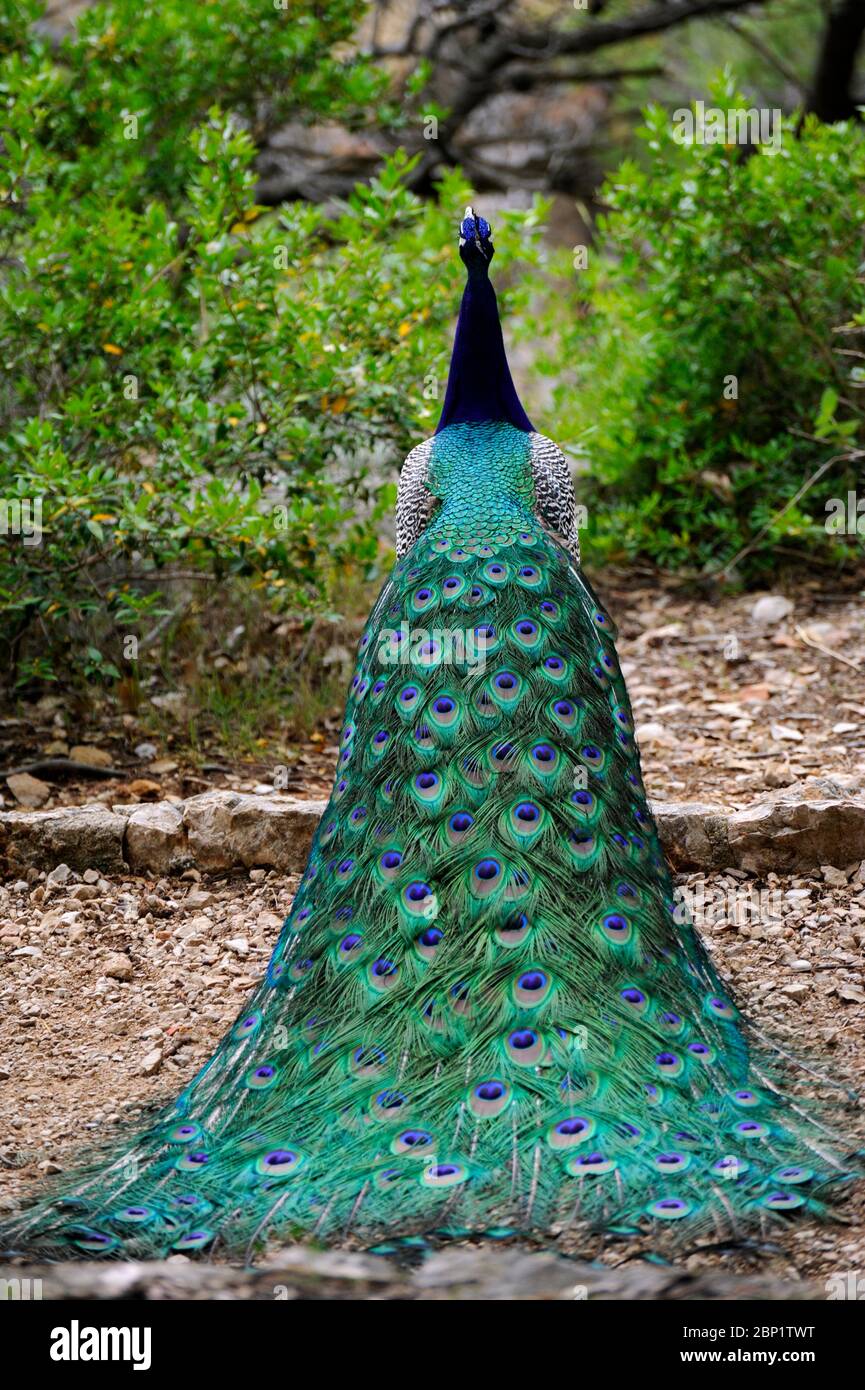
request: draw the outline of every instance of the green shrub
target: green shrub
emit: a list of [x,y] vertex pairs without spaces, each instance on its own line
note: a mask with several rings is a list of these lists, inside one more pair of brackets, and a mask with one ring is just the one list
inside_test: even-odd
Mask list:
[[[665,567],[717,573],[755,540],[736,568],[739,577],[759,581],[789,553],[800,561],[820,550],[825,563],[861,555],[861,538],[825,531],[827,499],[844,497],[864,473],[854,445],[863,420],[865,296],[862,271],[865,212],[865,136],[859,127],[806,122],[798,139],[791,121],[777,148],[676,143],[669,113],[652,107],[641,132],[647,150],[643,162],[627,161],[605,186],[599,246],[589,251],[589,269],[578,274],[579,310],[567,316],[558,306],[550,327],[559,329],[557,350],[547,368],[564,375],[556,391],[563,438],[579,441],[588,461],[579,496],[590,506],[586,553],[597,560],[644,556]],[[712,105],[726,110],[749,105],[728,82],[713,93]],[[798,502],[787,505],[825,463],[826,471]]]
[[[3,163],[0,191],[0,497],[8,531],[0,551],[0,602],[6,675],[18,681],[116,679],[141,633],[192,589],[244,579],[273,605],[311,610],[328,605],[349,571],[373,572],[378,560],[377,519],[395,500],[395,466],[436,419],[460,279],[454,264],[454,215],[466,196],[459,174],[447,177],[438,203],[423,203],[404,188],[407,158],[398,155],[334,217],[301,202],[272,211],[255,206],[254,131],[262,112],[352,118],[379,91],[379,79],[359,59],[335,56],[359,12],[355,0],[278,9],[259,0],[224,0],[212,5],[167,0],[155,7],[119,0],[84,14],[77,37],[54,54],[25,25],[35,6],[18,7],[19,23],[0,26]],[[15,534],[20,504],[42,507],[40,544]],[[513,216],[499,239],[513,250],[524,218]]]

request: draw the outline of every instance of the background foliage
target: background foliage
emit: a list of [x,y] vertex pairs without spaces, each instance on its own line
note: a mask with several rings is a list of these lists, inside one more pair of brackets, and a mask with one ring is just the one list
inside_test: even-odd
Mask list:
[[[23,25],[3,31],[4,146],[0,296],[0,494],[7,499],[42,498],[44,535],[41,546],[3,545],[0,566],[7,671],[22,686],[37,677],[83,682],[121,677],[125,634],[144,634],[172,605],[172,586],[243,578],[273,606],[322,609],[355,571],[374,576],[378,558],[377,519],[393,505],[395,471],[411,444],[434,425],[459,287],[453,268],[453,212],[468,196],[458,173],[446,177],[437,201],[423,202],[403,187],[411,163],[398,154],[334,216],[300,201],[274,212],[255,206],[253,111],[243,98],[243,75],[254,69],[261,98],[349,117],[378,90],[374,74],[354,59],[333,57],[359,8],[352,0],[308,10],[297,4],[262,23],[262,5],[246,0],[192,7],[179,0],[148,11],[131,0],[87,12],[76,38],[54,54]],[[532,255],[531,216],[512,216],[499,230],[506,257]]]
[[[383,73],[350,42],[364,11],[363,0],[207,3],[114,1],[85,10],[72,37],[57,45],[37,26],[38,0],[0,0],[0,500],[42,499],[43,543],[31,547],[9,534],[0,548],[0,679],[28,695],[52,680],[80,693],[127,688],[140,678],[125,641],[159,642],[209,607],[225,627],[252,611],[290,615],[301,631],[377,580],[390,555],[381,538],[401,458],[436,423],[460,286],[453,249],[454,224],[469,193],[458,170],[440,171],[432,198],[415,194],[417,159],[398,152],[341,204],[257,206],[255,159],[261,132],[286,119],[406,131],[412,118]],[[617,115],[615,148],[634,147],[599,195],[604,207],[584,271],[539,245],[544,203],[496,218],[497,282],[509,328],[530,344],[521,372],[532,417],[580,458],[579,497],[589,505],[588,562],[633,561],[758,583],[781,562],[837,565],[861,555],[861,537],[826,532],[824,507],[861,477],[865,145],[859,125],[788,121],[778,150],[675,143],[669,110],[653,104],[637,143]],[[749,104],[729,78],[707,97],[724,107]],[[422,101],[423,67],[402,88]],[[709,60],[698,44],[692,62],[701,82]],[[651,55],[679,40],[648,40]]]
[[[625,161],[604,187],[599,242],[582,277],[582,306],[575,314],[553,306],[548,325],[557,342],[545,365],[554,377],[560,436],[577,441],[586,456],[586,476],[579,491],[590,507],[589,552],[593,560],[648,557],[664,567],[716,573],[761,536],[738,564],[738,577],[757,581],[777,569],[780,559],[839,561],[861,555],[861,537],[826,532],[826,499],[845,496],[864,472],[857,444],[865,415],[863,233],[865,225],[865,138],[851,122],[826,127],[809,118],[799,133],[788,120],[778,147],[675,142],[669,111],[654,106],[640,131],[645,156]],[[709,97],[716,109],[748,108],[729,79]],[[797,504],[792,500],[831,459],[831,464]]]

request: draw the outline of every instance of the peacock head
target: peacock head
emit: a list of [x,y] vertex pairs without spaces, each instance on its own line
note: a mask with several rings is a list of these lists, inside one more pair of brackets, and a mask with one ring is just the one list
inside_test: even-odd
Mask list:
[[460,226],[459,245],[460,256],[470,275],[477,274],[485,274],[495,252],[491,237],[491,229],[489,223],[483,218],[476,215],[472,207],[468,206]]

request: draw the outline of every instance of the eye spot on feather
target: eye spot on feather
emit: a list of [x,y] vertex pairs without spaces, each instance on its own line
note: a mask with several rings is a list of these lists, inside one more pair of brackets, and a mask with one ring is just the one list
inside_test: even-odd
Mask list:
[[477,1118],[488,1119],[494,1118],[503,1112],[511,1102],[513,1093],[507,1084],[497,1079],[493,1078],[482,1082],[470,1090],[468,1098],[469,1108]]
[[430,1132],[420,1129],[408,1129],[396,1136],[391,1145],[391,1151],[395,1154],[402,1154],[414,1157],[425,1158],[434,1139]]
[[691,1214],[693,1209],[692,1204],[682,1198],[672,1197],[667,1197],[656,1200],[644,1208],[648,1215],[664,1220],[673,1220],[685,1218]]
[[512,1061],[521,1066],[534,1066],[541,1062],[546,1052],[546,1044],[542,1036],[532,1028],[522,1028],[515,1030],[508,1035],[505,1043],[506,1053]]
[[603,1177],[615,1172],[618,1166],[617,1161],[606,1157],[600,1151],[586,1155],[577,1155],[567,1161],[566,1168],[569,1173],[578,1177]]

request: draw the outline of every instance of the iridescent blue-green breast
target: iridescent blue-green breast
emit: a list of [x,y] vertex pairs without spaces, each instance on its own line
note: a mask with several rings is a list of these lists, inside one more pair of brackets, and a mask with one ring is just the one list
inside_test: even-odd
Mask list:
[[532,512],[533,494],[530,435],[504,422],[485,424],[460,424],[449,426],[435,437],[432,445],[427,487],[443,503],[427,533],[428,538],[458,540],[470,544],[500,536],[499,544],[535,524]]

